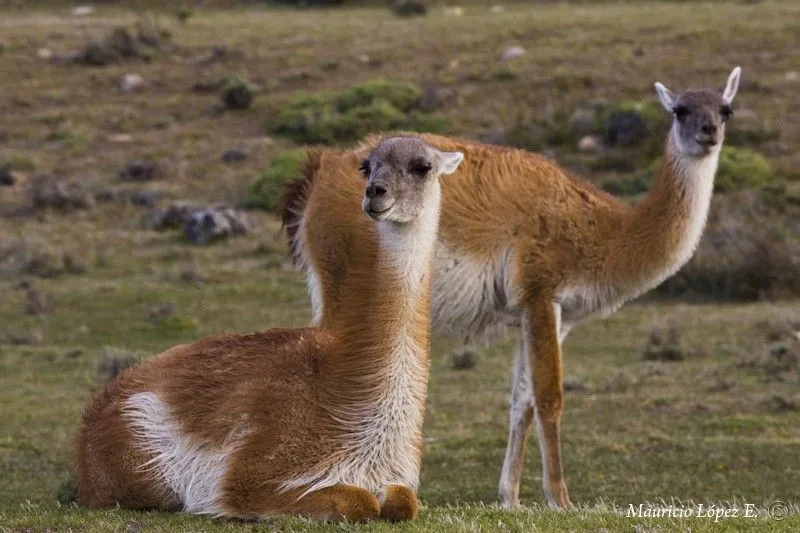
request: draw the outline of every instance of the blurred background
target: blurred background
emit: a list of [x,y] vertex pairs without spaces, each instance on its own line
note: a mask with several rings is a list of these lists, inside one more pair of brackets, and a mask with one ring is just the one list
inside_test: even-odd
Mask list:
[[[800,4],[792,1],[627,2],[373,1],[104,1],[88,2],[0,0],[0,472],[0,507],[27,501],[46,507],[70,495],[69,440],[91,389],[137,358],[204,335],[308,323],[309,313],[303,278],[289,264],[275,211],[284,183],[294,177],[309,145],[351,146],[368,133],[399,129],[436,132],[541,152],[602,189],[635,202],[647,191],[671,120],[656,99],[652,84],[658,80],[675,92],[692,87],[722,87],[733,66],[741,65],[744,73],[722,155],[708,227],[693,261],[657,290],[608,319],[579,327],[566,342],[565,468],[573,501],[589,505],[600,500],[625,504],[666,498],[800,501],[800,127]],[[493,502],[505,445],[512,342],[466,350],[442,339],[434,344],[421,497],[429,504]],[[541,502],[539,454],[531,450],[521,493],[526,503]]]

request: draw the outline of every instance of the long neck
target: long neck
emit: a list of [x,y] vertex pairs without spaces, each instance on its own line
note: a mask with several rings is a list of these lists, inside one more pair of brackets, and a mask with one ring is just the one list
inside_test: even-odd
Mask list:
[[371,394],[380,394],[387,382],[402,377],[420,381],[424,395],[430,339],[430,297],[432,258],[436,242],[440,210],[440,187],[437,181],[428,197],[422,216],[406,225],[383,221],[374,224],[375,247],[366,247],[357,251],[357,264],[350,265],[342,289],[342,317],[338,317],[337,335],[340,340],[331,375],[331,384],[342,403],[361,402]]
[[719,157],[719,145],[707,156],[699,157],[681,154],[674,127],[670,132],[661,166],[653,181],[650,192],[642,202],[630,210],[623,225],[624,229],[619,238],[615,264],[610,266],[612,280],[615,276],[625,292],[641,293],[657,285],[675,272],[690,259],[701,237],[708,214]]

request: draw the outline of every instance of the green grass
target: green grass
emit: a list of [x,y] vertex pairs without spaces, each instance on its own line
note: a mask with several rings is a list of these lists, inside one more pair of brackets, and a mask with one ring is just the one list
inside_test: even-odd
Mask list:
[[[506,438],[512,339],[484,351],[473,370],[453,370],[447,340],[435,341],[425,431],[425,455],[420,495],[425,504],[418,523],[404,525],[322,526],[299,520],[271,520],[258,525],[173,514],[83,510],[57,505],[56,498],[70,471],[69,443],[88,395],[98,382],[97,365],[109,348],[147,355],[204,335],[307,323],[309,314],[303,279],[284,264],[285,250],[274,215],[253,210],[258,229],[248,236],[205,247],[189,246],[176,231],[159,233],[142,228],[147,209],[120,202],[62,214],[45,211],[19,216],[26,197],[25,185],[0,188],[0,462],[0,530],[262,530],[577,531],[795,531],[800,529],[800,411],[776,408],[776,396],[791,406],[800,405],[797,369],[775,374],[768,369],[766,330],[800,320],[800,300],[741,305],[695,305],[650,301],[629,305],[610,318],[578,327],[565,344],[565,372],[572,387],[567,391],[563,433],[565,471],[576,510],[560,513],[544,509],[536,438],[531,438],[521,494],[526,509],[510,513],[493,507]],[[35,51],[45,45],[64,55],[119,24],[134,24],[138,15],[107,6],[80,22],[44,11],[10,11],[3,19],[1,159],[26,173],[52,173],[85,183],[89,190],[151,190],[200,203],[243,203],[253,182],[275,157],[298,147],[286,140],[264,136],[274,118],[301,90],[334,95],[379,78],[458,87],[458,102],[425,119],[453,134],[474,137],[511,125],[522,112],[537,118],[593,100],[654,102],[651,83],[657,79],[673,89],[722,83],[733,64],[744,66],[744,81],[736,103],[773,128],[765,145],[774,173],[786,176],[787,195],[796,193],[800,152],[780,148],[800,144],[799,124],[785,119],[797,92],[785,74],[800,65],[796,33],[800,8],[793,2],[667,4],[509,5],[505,14],[489,16],[485,5],[468,4],[463,18],[437,13],[412,21],[389,18],[385,9],[198,11],[185,27],[160,14],[176,46],[146,63],[121,64],[95,69],[42,62]],[[755,503],[763,516],[757,519],[639,519],[624,516],[629,504],[676,501]],[[247,112],[220,113],[218,92],[192,92],[194,82],[223,80],[246,70],[249,80],[265,88]],[[645,361],[641,354],[652,327],[674,324],[692,356],[678,362]],[[149,184],[121,184],[116,176],[130,159],[163,159],[183,168],[180,176]],[[11,249],[52,262],[54,277],[42,278],[2,254]],[[27,315],[22,280],[54,299],[51,314]],[[496,76],[504,47],[520,44],[528,52],[513,63],[513,76]],[[122,95],[115,87],[121,75],[137,71],[150,83],[140,92]],[[792,504],[793,515],[781,522],[769,520],[763,507],[775,499]],[[231,147],[246,148],[251,157],[235,166],[222,163],[219,154]],[[223,45],[232,53],[204,64],[211,45]],[[66,253],[86,267],[69,270],[59,263]],[[601,182],[619,177],[601,169],[585,177]],[[154,308],[175,308],[167,318],[153,320]]]

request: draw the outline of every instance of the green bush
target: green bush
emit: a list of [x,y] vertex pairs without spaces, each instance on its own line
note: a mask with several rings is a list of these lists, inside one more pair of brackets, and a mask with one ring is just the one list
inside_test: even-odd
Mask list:
[[735,147],[724,147],[720,155],[718,171],[715,180],[715,192],[729,192],[742,189],[759,187],[767,184],[774,178],[770,163],[759,153],[751,149]]
[[307,151],[303,149],[297,149],[282,154],[274,158],[254,182],[247,194],[245,201],[246,207],[264,209],[268,211],[274,211],[283,194],[284,185],[298,176],[300,166],[307,156]]
[[408,82],[394,81],[380,78],[348,89],[339,94],[336,100],[337,109],[342,112],[355,108],[369,106],[380,100],[385,100],[400,111],[406,113],[417,107],[423,92],[418,86]]
[[422,92],[420,88],[411,83],[378,79],[345,90],[339,93],[315,93],[298,95],[278,113],[270,129],[274,134],[286,137],[296,142],[312,144],[332,144],[354,142],[368,134],[395,129],[413,129],[419,131],[443,131],[448,125],[442,116],[429,115],[418,109]]

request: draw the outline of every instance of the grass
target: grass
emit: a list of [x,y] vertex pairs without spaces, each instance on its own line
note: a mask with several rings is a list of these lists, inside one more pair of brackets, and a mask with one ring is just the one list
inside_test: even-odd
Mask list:
[[[203,335],[277,325],[303,325],[309,319],[303,279],[284,265],[285,251],[274,215],[253,210],[259,228],[250,235],[207,247],[187,246],[177,232],[144,230],[147,209],[118,201],[64,213],[47,210],[19,214],[27,195],[23,185],[0,188],[0,470],[0,530],[230,530],[237,529],[332,530],[686,531],[791,531],[800,529],[800,419],[797,369],[768,372],[766,326],[800,320],[800,301],[694,305],[648,301],[630,305],[608,319],[581,326],[566,341],[565,373],[569,379],[563,432],[566,475],[577,510],[559,513],[542,508],[539,458],[533,438],[522,485],[525,510],[510,513],[492,506],[505,447],[512,339],[484,351],[474,370],[453,370],[446,339],[435,342],[425,434],[425,456],[420,495],[426,506],[415,524],[326,527],[294,519],[248,524],[157,513],[82,510],[56,504],[57,491],[69,474],[69,442],[104,355],[117,350],[146,355]],[[784,148],[800,145],[800,124],[785,119],[795,100],[797,83],[784,75],[800,64],[795,22],[800,14],[797,3],[768,1],[753,5],[744,3],[556,5],[509,4],[504,14],[489,15],[485,5],[467,4],[463,18],[437,13],[413,21],[391,18],[385,9],[334,10],[198,10],[185,27],[158,11],[155,18],[173,32],[172,45],[151,60],[92,68],[42,61],[36,51],[43,46],[65,55],[119,25],[134,25],[139,14],[111,6],[99,7],[97,15],[75,20],[64,9],[12,10],[2,16],[0,161],[27,173],[55,174],[97,192],[113,189],[158,191],[168,200],[241,204],[253,182],[274,158],[298,147],[287,140],[265,136],[272,121],[300,90],[334,95],[379,78],[458,88],[458,103],[439,110],[451,133],[474,138],[511,124],[522,111],[536,117],[596,99],[647,102],[656,78],[674,90],[691,85],[719,85],[735,63],[745,68],[738,104],[775,128],[764,148],[773,170],[795,192],[800,153]],[[638,519],[624,516],[628,505],[672,501],[755,503],[763,515],[756,519]],[[251,82],[265,88],[245,112],[222,113],[218,93],[192,90],[198,82],[216,82],[246,71]],[[675,326],[693,355],[677,362],[645,361],[642,354],[652,327]],[[132,159],[167,160],[184,169],[180,175],[153,183],[120,184],[118,173]],[[57,277],[45,277],[3,258],[10,246],[26,257],[54,257]],[[24,280],[54,300],[53,312],[35,317],[25,313]],[[139,92],[123,95],[116,87],[121,75],[139,72],[149,83]],[[763,507],[775,499],[792,504],[793,514],[784,521],[769,520]],[[502,76],[501,54],[508,45],[521,45],[528,51]],[[250,157],[234,166],[219,157],[228,148],[244,148]],[[67,253],[86,266],[73,271],[57,264]],[[615,180],[613,172],[598,170],[589,180]],[[171,315],[153,321],[153,309],[169,307]],[[228,52],[209,61],[211,46],[223,46]]]

